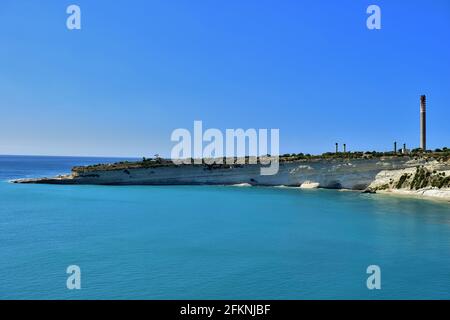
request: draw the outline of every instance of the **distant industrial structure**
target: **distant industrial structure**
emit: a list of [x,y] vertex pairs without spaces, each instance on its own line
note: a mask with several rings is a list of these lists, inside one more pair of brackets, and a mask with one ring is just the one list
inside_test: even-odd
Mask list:
[[[337,143],[335,143],[335,153],[338,154],[339,152],[339,144]],[[344,142],[343,147],[343,153],[346,153],[347,152],[346,148],[346,144]]]
[[420,147],[422,151],[426,151],[426,101],[426,97],[425,95],[421,95],[420,100]]
[[[420,98],[420,148],[422,151],[426,151],[426,99],[426,95],[421,95]],[[410,151],[406,148],[406,144],[403,144],[403,148],[399,151],[403,154],[408,154],[409,152]],[[397,142],[394,142],[394,152],[396,155],[397,151]]]
[[404,142],[402,150],[402,154],[408,154],[409,152],[410,151],[406,148],[406,144]]
[[[420,98],[420,148],[424,153],[427,149],[426,148],[426,95],[421,95]],[[405,142],[403,145],[403,148],[399,149],[397,147],[397,141],[394,141],[394,146],[393,150],[394,154],[400,153],[403,154],[409,154],[411,150],[407,149]],[[338,143],[335,143],[335,153],[338,154],[339,152]],[[344,142],[343,147],[343,152],[345,153],[347,152],[346,148],[346,144]]]

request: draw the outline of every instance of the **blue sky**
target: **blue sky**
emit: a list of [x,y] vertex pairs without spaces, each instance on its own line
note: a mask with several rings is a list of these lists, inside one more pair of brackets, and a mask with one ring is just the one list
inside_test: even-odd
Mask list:
[[[170,133],[177,128],[192,128],[194,120],[202,120],[205,128],[280,128],[280,152],[299,152],[320,153],[334,150],[334,142],[347,143],[349,150],[389,150],[394,140],[415,147],[419,145],[419,95],[428,94],[428,148],[450,146],[450,4],[449,0],[421,1],[407,0],[385,1],[317,1],[211,0],[179,1],[108,1],[62,0],[44,1],[4,0],[0,3],[0,154],[94,155],[111,156],[151,156],[156,153],[168,156],[174,143],[170,141]],[[69,31],[66,27],[66,7],[71,4],[80,5],[82,13],[82,30]],[[382,30],[366,29],[366,8],[371,4],[380,5],[382,12]]]

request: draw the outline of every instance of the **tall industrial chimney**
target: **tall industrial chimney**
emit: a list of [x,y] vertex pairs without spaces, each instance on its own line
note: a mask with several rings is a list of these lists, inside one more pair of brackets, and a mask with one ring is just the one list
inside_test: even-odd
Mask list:
[[422,151],[426,151],[426,97],[425,95],[421,95],[420,100],[420,147]]

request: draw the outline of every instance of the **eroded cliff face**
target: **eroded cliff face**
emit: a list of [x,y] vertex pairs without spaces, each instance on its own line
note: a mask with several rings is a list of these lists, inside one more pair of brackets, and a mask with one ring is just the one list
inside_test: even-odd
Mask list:
[[36,179],[23,182],[66,184],[141,185],[175,185],[184,184],[188,185],[207,184],[226,185],[243,184],[273,186],[283,185],[288,186],[315,188],[315,187],[341,189],[364,190],[374,181],[379,173],[386,170],[398,170],[408,168],[415,168],[420,162],[412,160],[406,157],[394,157],[382,159],[354,159],[350,160],[340,159],[299,161],[280,163],[279,171],[276,175],[268,176],[260,175],[260,165],[237,165],[226,168],[222,167],[213,168],[202,165],[192,165],[170,166],[151,168],[136,168],[120,170],[76,170],[69,176],[65,176],[49,179]]
[[391,170],[384,170],[377,174],[373,182],[368,186],[367,190],[371,192],[386,193],[393,193],[403,195],[410,195],[439,198],[450,200],[450,162],[445,162],[430,161],[432,162],[420,163],[413,167],[408,167],[403,169]]

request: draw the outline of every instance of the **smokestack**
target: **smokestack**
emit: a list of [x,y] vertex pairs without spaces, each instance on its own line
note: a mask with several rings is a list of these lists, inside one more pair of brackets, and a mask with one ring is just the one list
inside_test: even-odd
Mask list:
[[420,147],[422,151],[426,151],[426,97],[427,96],[423,95],[420,98]]
[[337,155],[338,151],[338,143],[335,143],[336,153]]
[[346,153],[346,144],[343,144],[343,152]]
[[397,151],[397,142],[394,142],[394,152],[396,155]]

